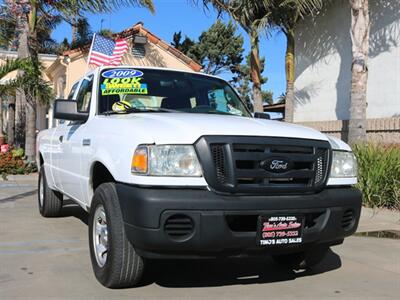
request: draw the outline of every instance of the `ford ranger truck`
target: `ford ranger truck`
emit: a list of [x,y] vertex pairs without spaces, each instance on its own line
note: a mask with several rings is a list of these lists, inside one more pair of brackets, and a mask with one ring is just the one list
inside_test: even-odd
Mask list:
[[111,288],[135,286],[139,283],[148,260],[155,259],[214,258],[231,256],[270,255],[279,262],[296,269],[308,268],[320,262],[331,246],[340,244],[356,230],[360,216],[361,194],[354,186],[357,182],[357,164],[350,147],[342,141],[309,128],[267,119],[260,113],[253,115],[230,85],[220,78],[199,73],[157,68],[125,66],[121,67],[102,67],[90,72],[74,85],[67,99],[54,101],[54,117],[61,120],[59,126],[38,133],[38,164],[40,168],[38,199],[40,214],[45,217],[59,216],[65,198],[72,199],[89,213],[89,247],[94,274],[100,283]]

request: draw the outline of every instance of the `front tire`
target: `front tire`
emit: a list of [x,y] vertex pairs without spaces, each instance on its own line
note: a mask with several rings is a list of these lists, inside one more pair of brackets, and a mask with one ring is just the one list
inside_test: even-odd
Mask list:
[[89,219],[89,244],[92,266],[97,280],[103,285],[109,288],[122,288],[135,286],[139,283],[143,275],[144,269],[144,259],[138,255],[126,236],[120,205],[114,183],[103,183],[96,190],[91,205]]
[[315,247],[302,252],[289,254],[277,255],[273,255],[273,259],[280,264],[288,267],[294,270],[309,269],[318,264],[324,259],[330,248],[326,246],[321,246],[319,247]]
[[41,166],[39,174],[38,185],[38,205],[40,214],[44,217],[56,217],[60,216],[61,211],[63,203],[63,195],[59,192],[53,190],[48,187],[44,166]]

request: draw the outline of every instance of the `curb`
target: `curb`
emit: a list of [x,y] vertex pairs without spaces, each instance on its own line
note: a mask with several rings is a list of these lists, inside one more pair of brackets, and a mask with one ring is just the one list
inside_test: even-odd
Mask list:
[[24,175],[7,175],[7,180],[5,180],[0,177],[0,182],[12,182],[12,181],[16,182],[37,181],[38,179],[38,173],[30,173],[32,174]]

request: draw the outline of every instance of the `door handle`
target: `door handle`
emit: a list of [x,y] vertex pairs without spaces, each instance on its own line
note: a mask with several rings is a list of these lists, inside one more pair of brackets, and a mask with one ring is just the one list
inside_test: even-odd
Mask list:
[[63,135],[60,135],[59,138],[59,142],[62,143],[63,141]]

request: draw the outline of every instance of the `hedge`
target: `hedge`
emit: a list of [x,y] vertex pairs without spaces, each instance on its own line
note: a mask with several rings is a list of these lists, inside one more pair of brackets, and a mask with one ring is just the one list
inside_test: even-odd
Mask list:
[[385,146],[374,144],[369,144],[365,145],[359,145],[354,147],[354,152],[357,158],[358,166],[358,188],[362,191],[363,197],[363,204],[368,207],[382,207],[392,209],[400,209],[400,146],[398,145]]

